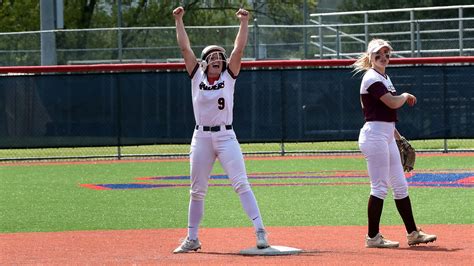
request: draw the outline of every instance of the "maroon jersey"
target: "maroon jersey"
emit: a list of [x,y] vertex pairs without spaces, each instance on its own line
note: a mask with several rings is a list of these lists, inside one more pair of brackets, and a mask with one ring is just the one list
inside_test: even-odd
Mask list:
[[365,121],[373,121],[398,122],[396,109],[392,109],[383,103],[379,98],[387,93],[391,93],[392,95],[396,95],[396,91],[389,77],[385,75],[385,76],[379,73],[375,70],[371,68],[365,74],[361,83],[360,92],[360,99],[364,115]]

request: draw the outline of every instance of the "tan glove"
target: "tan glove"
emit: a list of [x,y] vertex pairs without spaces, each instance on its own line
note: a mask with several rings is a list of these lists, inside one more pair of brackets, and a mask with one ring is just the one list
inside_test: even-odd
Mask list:
[[396,140],[397,145],[400,153],[401,161],[404,171],[409,172],[414,169],[415,162],[416,158],[416,154],[414,149],[406,139],[402,136],[401,135],[400,140]]

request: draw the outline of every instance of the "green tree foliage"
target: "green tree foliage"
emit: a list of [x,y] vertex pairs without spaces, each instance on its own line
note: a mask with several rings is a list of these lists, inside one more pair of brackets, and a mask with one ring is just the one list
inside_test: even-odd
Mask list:
[[[36,31],[40,30],[39,21],[39,4],[37,0],[5,0],[0,2],[0,32],[8,33],[22,31]],[[29,65],[39,61],[40,58],[39,53],[35,52],[38,48],[40,44],[39,34],[25,34],[23,35],[7,34],[5,35],[0,35],[0,61],[0,65],[8,65],[8,62],[16,62],[13,64],[20,64]],[[12,53],[8,51],[24,51]]]
[[40,30],[39,17],[39,0],[0,0],[0,32],[32,31]]
[[[121,0],[121,30],[97,30],[104,28],[114,28],[119,26],[119,0],[64,0],[64,30],[56,34],[58,57],[58,64],[65,64],[71,60],[113,60],[119,58],[119,42],[123,48],[122,55],[123,60],[138,58],[145,59],[156,59],[177,58],[181,57],[177,48],[172,10],[180,5],[184,6],[186,13],[184,20],[186,27],[201,26],[197,29],[187,29],[197,56],[203,47],[213,43],[222,45],[229,49],[233,46],[238,24],[235,12],[242,6],[251,12],[254,20],[249,21],[251,25],[273,24],[298,25],[305,23],[304,10],[307,14],[316,12],[317,0],[296,0],[292,1],[260,0],[251,1],[239,0]],[[0,0],[0,32],[36,31],[40,29],[40,0]],[[300,58],[304,56],[301,47],[306,32],[302,29],[261,29],[257,32],[250,28],[249,43],[245,56],[254,57],[254,46],[257,42],[276,45],[293,42],[298,43],[292,56]],[[40,47],[40,33],[32,33],[21,37],[1,36],[0,50],[17,50],[26,49],[35,50],[38,55]],[[15,59],[13,64],[39,64],[39,55],[33,59]],[[138,27],[169,27],[169,29],[135,29]],[[15,38],[27,38],[35,41],[11,41]],[[234,26],[223,29],[216,29],[211,26]],[[76,29],[95,29],[88,32],[74,30]],[[281,53],[267,55],[271,57],[280,57]],[[282,52],[289,47],[282,46]]]

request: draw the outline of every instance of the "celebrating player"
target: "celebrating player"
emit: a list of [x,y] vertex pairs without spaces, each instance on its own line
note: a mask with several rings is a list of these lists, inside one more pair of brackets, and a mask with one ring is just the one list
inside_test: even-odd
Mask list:
[[360,131],[358,143],[360,148],[366,159],[370,179],[371,189],[368,205],[368,234],[366,238],[366,248],[390,248],[399,246],[398,242],[385,239],[378,230],[384,202],[389,186],[392,188],[396,206],[406,228],[408,244],[409,246],[435,241],[437,236],[424,233],[415,223],[408,191],[408,186],[405,177],[398,148],[395,139],[399,139],[400,135],[394,126],[397,121],[397,109],[403,106],[405,102],[410,106],[416,104],[416,96],[405,92],[398,96],[390,79],[385,72],[393,49],[387,41],[380,39],[374,39],[368,45],[367,52],[361,55],[354,65],[356,72],[365,71],[360,88],[360,100],[366,122]]
[[228,60],[224,48],[216,45],[207,46],[201,53],[201,63],[198,62],[191,48],[189,39],[184,27],[183,18],[185,11],[181,6],[172,11],[175,18],[177,38],[191,82],[193,108],[196,124],[191,144],[190,161],[191,186],[188,219],[188,233],[186,238],[173,253],[185,253],[191,251],[196,251],[202,247],[198,237],[198,228],[204,212],[204,199],[208,189],[208,180],[214,163],[217,157],[230,180],[234,190],[239,196],[244,210],[252,222],[256,232],[257,242],[257,247],[261,249],[269,247],[265,230],[260,212],[255,197],[248,181],[243,156],[232,125],[233,116],[234,88],[236,80],[241,68],[241,60],[248,37],[248,30],[249,12],[241,8],[235,13],[240,22],[240,27],[234,43],[234,48]]

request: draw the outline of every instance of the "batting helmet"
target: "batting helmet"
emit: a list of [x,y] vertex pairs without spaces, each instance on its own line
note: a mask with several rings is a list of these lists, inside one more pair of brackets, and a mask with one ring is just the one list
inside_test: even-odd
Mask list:
[[208,63],[208,61],[210,57],[213,53],[219,53],[222,59],[223,63],[223,72],[226,68],[227,62],[227,57],[225,49],[223,47],[215,45],[211,45],[204,48],[201,53],[201,66],[205,72],[207,70]]

